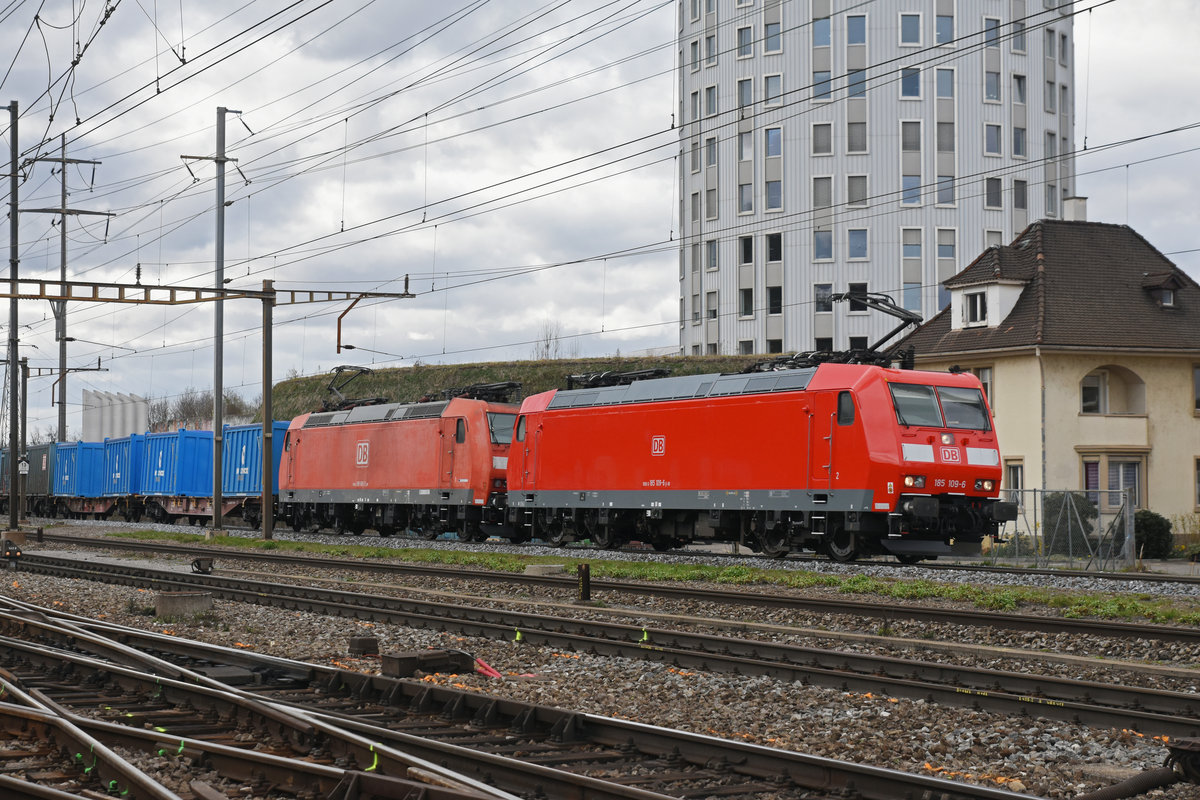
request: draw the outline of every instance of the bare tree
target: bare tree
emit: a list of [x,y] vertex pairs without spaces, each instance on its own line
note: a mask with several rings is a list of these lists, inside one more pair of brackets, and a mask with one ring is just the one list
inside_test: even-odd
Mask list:
[[561,345],[562,327],[560,322],[556,320],[543,319],[539,325],[538,336],[533,346],[531,355],[533,360],[544,360],[557,359],[561,357]]

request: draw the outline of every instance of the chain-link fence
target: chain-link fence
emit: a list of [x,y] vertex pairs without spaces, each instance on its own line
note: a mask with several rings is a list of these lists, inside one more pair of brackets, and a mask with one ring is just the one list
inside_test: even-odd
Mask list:
[[990,563],[1061,567],[1085,570],[1111,570],[1134,565],[1133,519],[1134,511],[1133,490],[1105,491],[1029,490],[1006,491],[1003,499],[1018,502],[1018,519],[1004,525],[1001,537],[1007,541],[985,546],[985,557]]

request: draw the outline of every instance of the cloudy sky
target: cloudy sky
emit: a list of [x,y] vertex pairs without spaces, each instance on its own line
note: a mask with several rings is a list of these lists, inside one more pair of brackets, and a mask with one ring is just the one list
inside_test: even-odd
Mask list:
[[[406,278],[414,299],[360,302],[342,321],[342,341],[356,350],[336,353],[337,320],[349,303],[282,305],[275,309],[275,377],[322,374],[340,363],[384,366],[529,358],[547,330],[558,332],[560,355],[624,354],[678,345],[673,118],[675,13],[673,0],[447,0],[217,0],[150,3],[140,0],[15,0],[0,10],[0,101],[20,103],[21,208],[58,207],[61,175],[36,157],[57,157],[64,132],[68,157],[102,162],[68,167],[69,208],[113,213],[111,217],[74,217],[67,223],[70,279],[208,287],[214,283],[215,169],[212,161],[180,158],[215,155],[217,106],[242,112],[226,116],[227,158],[225,276],[232,286],[259,289],[267,279],[283,290],[399,292]],[[1191,274],[1200,278],[1200,242],[1192,176],[1200,171],[1200,133],[1170,130],[1200,123],[1200,109],[1191,99],[1200,74],[1190,51],[1200,32],[1200,8],[1190,0],[1085,0],[1076,22],[1077,146],[1089,148],[1077,164],[1091,219],[1132,225]],[[78,432],[83,388],[169,398],[189,387],[212,387],[214,314],[208,307],[141,307],[73,303],[69,308],[70,366],[107,368],[69,376],[68,425]],[[261,394],[261,305],[240,300],[225,304],[225,386],[252,400]],[[29,213],[20,217],[20,276],[58,278],[59,234],[53,215]],[[57,366],[53,319],[46,302],[24,302],[20,310],[22,352],[33,366]],[[56,423],[48,378],[34,378],[29,387],[29,425],[47,430]],[[6,150],[12,135],[6,118],[0,125]]]

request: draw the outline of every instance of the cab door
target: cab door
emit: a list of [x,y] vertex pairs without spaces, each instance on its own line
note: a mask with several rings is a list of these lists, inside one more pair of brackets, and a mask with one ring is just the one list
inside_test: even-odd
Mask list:
[[812,397],[812,405],[809,412],[809,455],[810,487],[816,491],[832,489],[832,481],[834,454],[834,432],[837,413],[835,393],[819,392]]
[[[456,485],[456,476],[455,472],[458,460],[457,453],[459,447],[465,445],[466,439],[466,419],[459,417],[441,418],[441,428],[440,432],[441,448],[439,462],[439,488],[446,489],[453,489]],[[463,459],[465,464],[470,459]]]

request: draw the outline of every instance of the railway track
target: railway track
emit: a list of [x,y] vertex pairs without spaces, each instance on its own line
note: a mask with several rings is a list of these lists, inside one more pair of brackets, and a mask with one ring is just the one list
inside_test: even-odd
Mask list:
[[[705,588],[706,597],[725,604],[797,610],[821,614],[846,614],[889,622],[904,620],[999,628],[1013,630],[1158,640],[1200,646],[1200,628],[1105,620],[1072,619],[1052,616],[941,608],[929,608],[828,598],[805,598],[770,592]],[[46,541],[88,548],[99,548],[123,552],[170,554],[183,558],[233,559],[268,564],[365,571],[394,576],[407,575],[492,581],[510,584],[561,588],[565,595],[577,591],[579,580],[573,577],[537,575],[415,564],[384,563],[373,559],[318,558],[263,551],[195,545],[183,545],[55,534],[44,534]],[[609,580],[590,580],[593,594],[617,593],[685,600],[695,597],[695,589],[686,585]]]
[[[684,796],[821,800],[850,797],[877,800],[923,797],[941,800],[1017,800],[1025,795],[627,722],[493,698],[480,693],[290,661],[100,623],[11,602],[0,614],[4,699],[0,704],[0,731],[37,729],[16,746],[45,750],[63,746],[49,730],[60,718],[91,739],[71,739],[67,752],[86,752],[103,794],[159,800],[171,797],[152,784],[135,784],[118,759],[96,757],[115,746],[151,755],[180,770],[217,767],[240,787],[285,787],[288,796],[318,796],[354,800],[424,796],[433,800],[485,800],[524,797],[654,800]],[[49,786],[47,794],[12,794],[5,797],[83,797]],[[193,796],[213,800],[232,796],[210,785]],[[71,772],[70,763],[41,770]]]
[[271,605],[314,613],[444,630],[466,635],[548,646],[565,650],[656,661],[683,668],[752,674],[857,692],[922,699],[1010,714],[1049,717],[1099,727],[1113,727],[1174,738],[1200,736],[1200,699],[1190,694],[968,667],[739,638],[498,609],[367,594],[214,575],[204,575],[35,555],[27,556],[22,568],[56,576],[127,584],[167,591],[203,591],[222,599]]

